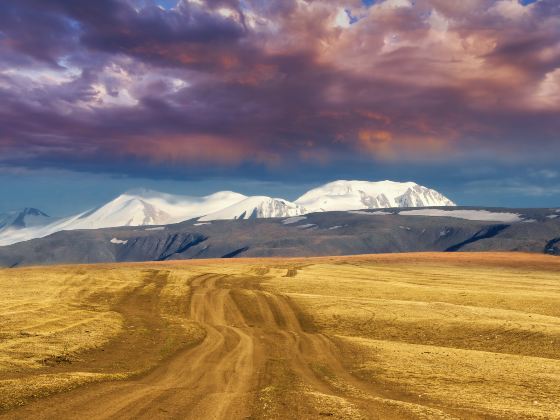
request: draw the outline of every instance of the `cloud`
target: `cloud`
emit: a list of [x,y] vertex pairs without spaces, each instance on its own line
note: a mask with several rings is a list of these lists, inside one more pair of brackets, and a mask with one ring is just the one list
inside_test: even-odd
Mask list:
[[559,178],[560,178],[560,171],[546,168],[542,168],[544,169],[533,170],[529,171],[530,176],[534,178],[538,178],[548,180],[553,180]]
[[556,185],[546,185],[528,182],[520,178],[508,178],[499,180],[483,180],[470,182],[465,185],[465,193],[474,195],[485,194],[494,194],[498,196],[521,196],[527,198],[552,197],[556,197],[560,196],[560,188]]
[[256,166],[273,169],[286,165],[351,165],[355,162],[475,162],[481,159],[503,162],[547,162],[560,152],[560,75],[560,7],[555,0],[543,0],[525,5],[513,0],[466,0],[459,3],[437,0],[363,2],[358,0],[340,1],[183,0],[163,8],[153,1],[103,0],[92,2],[23,0],[4,5],[0,18],[0,161],[3,165],[108,168],[125,173],[137,170],[141,162],[165,173],[171,168],[186,166],[215,171],[224,168]]

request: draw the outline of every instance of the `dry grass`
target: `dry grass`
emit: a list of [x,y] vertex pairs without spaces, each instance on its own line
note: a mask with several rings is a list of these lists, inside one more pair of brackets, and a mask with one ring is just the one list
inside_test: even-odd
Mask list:
[[12,372],[27,368],[41,368],[47,359],[67,356],[87,349],[101,346],[121,330],[123,320],[120,314],[111,310],[119,298],[141,284],[143,277],[135,270],[100,268],[93,270],[78,268],[50,269],[33,268],[17,270],[0,270],[0,311],[3,323],[0,327],[0,373]]
[[406,392],[412,401],[464,414],[466,418],[475,413],[481,416],[494,416],[502,418],[521,418],[531,416],[545,418],[552,418],[560,416],[560,403],[558,392],[560,381],[560,364],[558,360],[520,356],[514,354],[485,352],[435,346],[417,345],[391,341],[363,339],[354,337],[345,337],[341,340],[353,360],[355,374],[363,379],[383,386],[389,389],[396,389]]
[[296,277],[283,277],[282,269],[262,285],[270,292],[287,294],[304,313],[316,329],[335,338],[344,355],[347,365],[358,377],[386,389],[389,395],[395,392],[412,402],[445,410],[460,416],[492,416],[504,418],[540,417],[560,419],[560,259],[516,255],[444,256],[427,254],[412,256],[373,257],[367,260],[320,263],[300,269]]
[[204,273],[224,274],[218,287],[231,289],[230,295],[244,319],[257,326],[264,322],[258,297],[287,295],[304,330],[329,337],[346,369],[373,393],[358,390],[319,360],[309,365],[314,376],[328,387],[320,391],[308,387],[286,363],[279,340],[261,343],[269,353],[264,370],[267,379],[255,394],[253,418],[281,418],[285,407],[296,404],[301,413],[322,413],[339,418],[371,418],[372,407],[396,410],[406,418],[560,418],[560,258],[520,254],[407,254],[330,258],[197,261],[114,265],[78,266],[0,270],[0,407],[6,409],[41,397],[92,382],[130,377],[157,365],[180,348],[195,345],[203,339],[206,330],[187,316],[191,297],[190,280]]
[[204,339],[204,329],[186,319],[181,307],[188,288],[185,278],[180,275],[168,275],[168,271],[152,270],[142,266],[99,266],[65,266],[45,268],[38,267],[13,270],[0,270],[0,313],[2,320],[0,327],[0,409],[23,404],[31,399],[74,388],[81,384],[103,380],[125,378],[146,371],[181,347],[194,344]]

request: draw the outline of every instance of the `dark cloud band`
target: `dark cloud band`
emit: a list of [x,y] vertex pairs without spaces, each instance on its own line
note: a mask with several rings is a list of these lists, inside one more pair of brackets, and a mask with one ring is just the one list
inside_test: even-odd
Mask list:
[[181,1],[174,7],[163,6],[154,1],[117,1],[24,0],[2,3],[0,17],[0,162],[4,165],[92,168],[112,166],[114,171],[133,172],[141,161],[166,174],[170,167],[185,165],[211,170],[254,167],[275,168],[287,164],[319,165],[370,161],[399,162],[439,162],[493,157],[502,161],[549,159],[560,151],[560,7],[555,0],[542,0],[530,3],[505,0],[464,0],[457,8],[442,0],[328,1]]

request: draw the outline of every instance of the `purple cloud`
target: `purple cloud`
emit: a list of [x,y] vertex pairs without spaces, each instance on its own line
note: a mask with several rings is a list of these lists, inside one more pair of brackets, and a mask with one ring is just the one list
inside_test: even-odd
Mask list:
[[97,161],[126,173],[126,159],[158,167],[183,164],[205,166],[261,165],[267,167],[303,162],[321,165],[330,162],[360,160],[382,161],[441,162],[492,157],[500,161],[547,160],[560,151],[560,7],[555,0],[542,0],[526,6],[512,0],[464,0],[457,8],[442,0],[385,0],[366,6],[360,1],[264,1],[182,1],[172,8],[161,8],[154,2],[104,0],[93,2],[23,0],[0,6],[0,164],[94,167]]

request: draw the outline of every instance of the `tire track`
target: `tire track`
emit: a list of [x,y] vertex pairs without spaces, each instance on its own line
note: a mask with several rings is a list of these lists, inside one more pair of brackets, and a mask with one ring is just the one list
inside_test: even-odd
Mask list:
[[[343,365],[335,345],[325,336],[305,331],[292,305],[287,297],[258,290],[259,276],[253,276],[254,281],[218,274],[208,273],[191,279],[189,301],[186,317],[203,325],[207,332],[206,338],[197,346],[179,353],[159,366],[150,373],[138,379],[92,385],[38,401],[20,409],[8,413],[2,418],[147,419],[177,419],[314,418],[325,416],[339,416],[343,409],[354,418],[406,418],[402,406],[395,407],[387,404],[387,398],[349,374]],[[322,373],[318,367],[326,366],[329,370]],[[243,302],[242,297],[249,299],[249,303]]]

